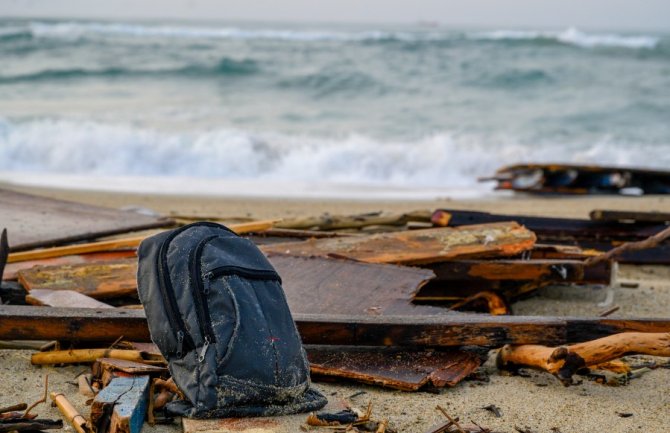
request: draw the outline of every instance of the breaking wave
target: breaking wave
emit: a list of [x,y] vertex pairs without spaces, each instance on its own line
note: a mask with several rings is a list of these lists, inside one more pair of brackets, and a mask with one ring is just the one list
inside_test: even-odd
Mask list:
[[601,34],[585,33],[573,27],[560,32],[533,31],[515,30],[503,30],[479,33],[471,35],[472,38],[481,40],[504,41],[546,41],[572,45],[584,48],[607,47],[612,47],[636,49],[655,49],[659,44],[661,40],[657,37],[640,35],[642,36],[610,34]]
[[30,36],[37,38],[47,38],[78,39],[92,37],[119,37],[142,38],[146,37],[195,39],[277,40],[311,42],[325,41],[358,42],[445,42],[457,40],[524,41],[554,42],[583,48],[612,47],[635,49],[654,49],[660,44],[660,37],[647,35],[627,35],[603,33],[587,33],[574,28],[569,28],[562,31],[554,31],[500,30],[496,31],[467,33],[444,30],[422,30],[392,31],[370,30],[318,30],[302,29],[298,30],[246,28],[225,26],[216,27],[208,26],[154,25],[126,23],[78,22],[47,22],[31,21],[22,26],[13,26],[0,29],[0,39]]
[[290,135],[267,132],[254,132],[229,129],[171,133],[122,125],[60,120],[38,120],[22,123],[0,121],[0,171],[109,176],[157,176],[259,181],[341,182],[374,185],[413,187],[474,187],[478,176],[488,175],[504,164],[527,162],[562,162],[631,165],[665,168],[670,164],[670,151],[660,152],[658,145],[645,150],[644,146],[613,142],[605,138],[594,144],[575,146],[571,150],[549,143],[531,146],[508,137],[490,137],[449,133],[439,133],[412,140],[380,140],[366,135],[354,134],[339,138]]

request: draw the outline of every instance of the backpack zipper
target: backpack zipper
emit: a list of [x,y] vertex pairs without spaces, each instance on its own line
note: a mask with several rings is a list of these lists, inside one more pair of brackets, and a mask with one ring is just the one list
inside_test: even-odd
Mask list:
[[214,235],[200,241],[192,253],[190,260],[190,273],[194,281],[195,289],[193,293],[194,301],[196,308],[196,313],[201,334],[204,339],[204,343],[198,358],[198,362],[203,362],[208,348],[210,344],[216,342],[206,297],[209,291],[208,288],[206,289],[203,283],[201,265],[201,258],[204,247],[207,243],[220,236]]
[[180,314],[169,274],[169,270],[167,262],[167,250],[171,241],[179,234],[189,228],[196,226],[204,226],[222,229],[232,232],[229,229],[219,224],[207,222],[199,222],[184,226],[173,231],[161,244],[157,258],[157,263],[159,278],[159,287],[166,310],[167,316],[177,341],[177,349],[176,354],[177,358],[182,358],[185,350],[195,349],[195,345],[191,336],[187,331],[185,324]]
[[281,279],[276,271],[262,270],[256,270],[230,265],[224,265],[210,270],[204,277],[211,280],[216,277],[228,275],[237,275],[248,279],[267,280],[275,280],[281,283]]

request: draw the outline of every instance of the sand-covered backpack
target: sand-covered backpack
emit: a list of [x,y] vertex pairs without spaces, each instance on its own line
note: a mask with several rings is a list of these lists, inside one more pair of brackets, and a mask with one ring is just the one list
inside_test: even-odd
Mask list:
[[323,407],[327,401],[319,392],[310,387],[309,365],[283,291],[280,277],[266,258],[251,241],[238,236],[222,225],[200,222],[156,235],[143,241],[139,249],[138,285],[140,298],[145,310],[152,339],[168,362],[170,373],[186,399],[170,403],[166,409],[173,414],[190,417],[266,416],[311,411]]

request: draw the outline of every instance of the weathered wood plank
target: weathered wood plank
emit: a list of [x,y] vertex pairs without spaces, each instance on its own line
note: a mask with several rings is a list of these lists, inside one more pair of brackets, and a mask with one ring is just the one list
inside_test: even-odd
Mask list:
[[48,266],[73,265],[87,263],[96,263],[136,257],[136,252],[134,248],[130,250],[126,250],[103,252],[62,256],[58,257],[32,260],[10,263],[6,265],[4,280],[17,280],[19,271],[32,268],[38,266]]
[[111,298],[132,295],[136,294],[137,289],[136,274],[133,270],[137,265],[137,259],[123,259],[119,260],[101,263],[91,263],[71,265],[40,267],[19,271],[18,275],[19,281],[27,291],[31,291],[35,289],[62,290],[72,290],[97,299]]
[[417,264],[433,263],[461,258],[507,256],[516,255],[533,247],[536,235],[514,222],[479,225],[456,228],[443,228],[385,233],[363,236],[308,240],[304,242],[267,245],[260,248],[266,253],[276,253],[300,256],[340,257],[372,263]]
[[67,290],[32,289],[26,297],[26,302],[31,305],[55,307],[93,308],[115,308],[110,305],[99,301],[76,291]]
[[[321,315],[295,314],[294,318],[304,344],[315,344],[389,346],[426,346],[443,347],[467,345],[498,346],[505,344],[538,344],[553,345],[586,341],[626,331],[649,332],[670,332],[670,318],[633,318],[625,319],[590,317],[579,318],[571,317],[497,316],[454,313],[440,316],[382,316]],[[131,341],[148,342],[150,338],[143,310],[54,308],[0,305],[0,340],[55,340],[89,342],[114,342],[120,335]]]
[[132,377],[122,377],[114,378],[95,398],[91,407],[91,424],[93,433],[139,433],[142,428],[146,414],[148,403],[149,376],[136,376]]
[[437,387],[454,386],[479,367],[480,361],[475,355],[460,350],[411,352],[394,350],[364,350],[332,348],[309,347],[307,351],[312,377],[316,381],[322,377],[343,378],[368,384],[406,391],[416,391],[427,385]]
[[2,226],[8,229],[10,247],[12,251],[16,251],[55,245],[109,235],[150,228],[171,226],[173,222],[168,219],[152,217],[113,209],[4,190],[0,190],[0,219]]

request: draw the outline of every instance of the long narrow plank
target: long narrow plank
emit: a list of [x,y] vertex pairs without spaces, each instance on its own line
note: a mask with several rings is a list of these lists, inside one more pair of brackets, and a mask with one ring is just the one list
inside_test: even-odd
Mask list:
[[670,213],[666,212],[647,212],[637,211],[605,210],[597,209],[590,212],[590,219],[594,221],[607,222],[618,222],[641,223],[660,223],[665,224],[670,223]]
[[26,297],[26,302],[31,305],[55,307],[95,308],[115,308],[110,305],[96,300],[79,292],[67,290],[33,289]]
[[169,226],[174,223],[168,219],[152,217],[113,209],[4,190],[0,190],[0,217],[1,225],[7,228],[12,251],[16,251],[39,247],[44,247],[109,235],[144,229]]
[[[443,347],[467,345],[498,346],[506,344],[536,344],[553,345],[586,341],[626,331],[651,332],[670,332],[670,318],[635,318],[623,319],[588,317],[583,318],[565,317],[497,316],[458,314],[435,316],[368,316],[295,314],[294,319],[304,343],[315,344],[389,346],[428,346]],[[89,342],[114,342],[120,335],[131,341],[148,342],[150,338],[143,310],[52,308],[1,305],[0,310],[0,340],[55,340]]]
[[[67,255],[82,254],[123,249],[136,249],[147,236],[138,236],[134,237],[104,241],[79,244],[29,251],[11,253],[8,258],[8,262],[11,263],[33,260],[59,257]],[[228,228],[238,234],[242,234],[254,232],[261,232],[270,228],[279,220],[274,219],[235,224],[228,225]]]
[[456,228],[443,228],[386,233],[365,236],[310,240],[305,242],[268,245],[261,248],[265,253],[280,253],[301,256],[341,257],[371,263],[424,264],[471,257],[511,256],[530,249],[535,243],[535,234],[516,223],[510,222],[478,225]]

